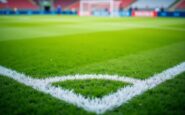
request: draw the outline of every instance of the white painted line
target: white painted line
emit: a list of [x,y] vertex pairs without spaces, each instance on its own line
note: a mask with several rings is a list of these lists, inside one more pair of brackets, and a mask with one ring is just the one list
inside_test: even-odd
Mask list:
[[[46,93],[53,95],[52,96],[70,103],[82,108],[88,111],[94,112],[98,114],[103,113],[108,110],[111,110],[125,103],[129,100],[138,95],[140,95],[146,91],[150,89],[155,87],[165,81],[171,79],[185,71],[185,62],[182,63],[169,69],[168,69],[145,80],[140,80],[132,78],[126,77],[121,77],[113,75],[79,75],[69,76],[55,77],[43,79],[35,79],[7,68],[0,66],[0,74],[14,79],[28,86],[30,86],[39,91]],[[116,92],[105,96],[101,98],[96,98],[92,99],[90,98],[86,98],[80,94],[76,94],[72,91],[64,89],[60,87],[56,87],[51,85],[51,83],[60,81],[73,80],[77,80],[79,79],[104,79],[113,80],[132,83],[133,85],[131,86],[127,86],[120,89]]]
[[134,78],[126,77],[120,77],[116,75],[110,75],[94,74],[88,74],[82,75],[78,74],[76,75],[72,75],[60,77],[61,76],[55,77],[56,76],[52,77],[49,77],[45,79],[44,80],[44,81],[49,83],[50,82],[64,81],[69,80],[78,80],[93,79],[103,79],[117,81],[121,81],[130,83],[134,83],[133,84],[137,82],[141,82],[142,81]]

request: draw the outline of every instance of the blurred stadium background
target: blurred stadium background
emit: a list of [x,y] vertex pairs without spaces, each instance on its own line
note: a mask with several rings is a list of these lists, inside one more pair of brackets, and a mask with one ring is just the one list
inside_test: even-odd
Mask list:
[[37,14],[53,14],[74,15],[84,15],[89,16],[93,15],[98,16],[151,16],[157,16],[164,17],[168,16],[173,17],[184,17],[185,15],[184,10],[185,12],[185,0],[0,0],[0,14],[3,15],[24,14],[30,14],[28,15]]

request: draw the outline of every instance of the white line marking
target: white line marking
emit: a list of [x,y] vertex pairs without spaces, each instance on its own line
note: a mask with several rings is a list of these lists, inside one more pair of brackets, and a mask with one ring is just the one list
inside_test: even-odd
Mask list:
[[[0,66],[0,74],[6,76],[33,88],[39,91],[50,94],[54,97],[75,105],[84,109],[88,111],[94,112],[98,114],[106,112],[107,110],[111,110],[125,103],[129,100],[138,95],[140,95],[146,91],[150,89],[155,87],[165,81],[171,79],[185,71],[185,62],[182,62],[182,63],[178,65],[168,69],[145,80],[140,80],[132,78],[126,77],[121,77],[113,75],[77,75],[71,76],[55,77],[43,79],[36,79],[17,72],[13,70]],[[51,83],[61,81],[72,80],[76,80],[78,79],[82,79],[80,80],[87,79],[104,79],[113,80],[132,83],[134,85],[130,86],[127,86],[120,89],[116,92],[105,96],[101,98],[93,98],[95,99],[86,98],[80,94],[76,94],[72,91],[64,89],[60,87],[55,87],[51,85]]]

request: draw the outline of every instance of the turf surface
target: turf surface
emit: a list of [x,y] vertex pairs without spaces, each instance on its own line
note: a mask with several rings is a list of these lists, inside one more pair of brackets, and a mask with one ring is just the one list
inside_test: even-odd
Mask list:
[[[42,16],[1,16],[0,19],[0,65],[14,69],[36,78],[43,78],[53,76],[58,76],[76,74],[108,74],[133,77],[140,79],[145,79],[168,68],[185,61],[185,41],[184,37],[185,27],[185,20],[178,18],[108,18],[86,17]],[[33,110],[33,114],[72,114],[76,113],[83,114],[90,114],[82,109],[58,100],[25,86],[5,77],[1,76],[0,93],[0,107],[1,105],[0,113],[7,114],[15,113],[16,114],[26,114]],[[179,97],[185,96],[183,92],[184,90],[183,83],[175,83],[178,82],[184,82],[184,73],[181,76],[162,84],[155,89],[144,94],[132,100],[127,104],[105,114],[116,114],[131,113],[136,114],[137,112],[140,114],[156,113],[179,114],[185,113],[183,103],[185,99],[181,98],[179,102]],[[167,99],[163,92],[164,90],[168,94]],[[110,87],[114,87],[114,83],[109,83]],[[142,101],[142,107],[139,106]],[[173,103],[169,102],[174,99]],[[170,92],[172,88],[174,92]],[[153,92],[156,96],[153,96]]]
[[131,86],[131,84],[124,82],[108,80],[89,79],[85,80],[69,80],[61,82],[56,82],[52,84],[52,85],[63,88],[64,89],[66,89],[71,90],[77,94],[80,94],[86,97],[87,98],[100,98],[111,93],[113,93],[120,89],[121,88],[125,87],[129,85]]

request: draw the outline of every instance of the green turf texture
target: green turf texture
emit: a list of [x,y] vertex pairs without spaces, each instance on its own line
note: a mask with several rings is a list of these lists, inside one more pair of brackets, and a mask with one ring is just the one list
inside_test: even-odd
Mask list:
[[[77,74],[104,74],[126,76],[141,79],[145,79],[168,68],[185,61],[185,40],[184,36],[185,28],[185,19],[181,18],[119,18],[93,17],[49,16],[0,16],[0,65],[16,70],[35,78],[44,78],[52,76],[59,76]],[[13,80],[0,76],[0,87],[0,114],[9,114],[13,113],[18,114],[24,114],[28,113],[33,114],[72,114],[76,113],[84,115],[87,114],[91,114],[82,109],[51,97],[42,93],[36,91],[31,88],[18,83]],[[158,114],[162,113],[167,114],[184,114],[184,104],[184,74],[183,74],[173,80],[168,81],[143,95],[136,97],[127,104],[104,114],[150,114]],[[110,87],[114,87],[114,83],[109,83]],[[168,94],[164,96],[164,90]]]
[[[50,76],[54,76],[74,74],[96,73],[125,75],[129,75],[138,78],[145,78],[153,75],[153,72],[159,72],[162,70],[181,62],[181,61],[185,60],[184,51],[184,31],[161,29],[159,27],[168,28],[168,26],[174,23],[175,25],[179,24],[180,25],[184,24],[184,19],[169,19],[133,18],[117,18],[113,19],[105,18],[98,18],[60,17],[42,17],[42,23],[40,17],[28,17],[1,17],[2,31],[0,31],[2,35],[0,45],[0,64],[25,73],[34,77],[41,78]],[[148,57],[153,59],[140,62],[136,58],[141,54],[143,58]],[[67,35],[63,35],[67,30],[72,33]],[[169,61],[163,65],[162,65],[157,62]],[[47,34],[53,33],[55,30],[57,34],[51,36]],[[171,47],[169,46],[177,43],[181,44],[179,45]],[[145,72],[147,66],[150,67],[154,67]],[[160,50],[155,55],[151,52],[158,50]],[[164,51],[159,49],[165,47],[169,47]],[[39,28],[36,32],[40,35],[36,36],[35,30]],[[135,59],[131,58],[130,55],[134,55]],[[151,28],[158,25],[159,28]],[[175,50],[172,52],[165,52],[167,51]],[[89,32],[83,31],[89,29]],[[75,33],[76,31],[80,31],[80,33]],[[98,27],[103,24],[105,26]],[[110,61],[114,61],[113,63],[109,63]],[[19,32],[20,29],[23,32]],[[129,59],[133,59],[128,62]],[[16,40],[9,40],[14,39]],[[121,59],[126,58],[128,59]]]
[[[72,115],[76,114],[83,115],[90,115],[94,113],[91,113],[87,112],[80,108],[78,108],[72,105],[56,99],[51,97],[51,96],[41,93],[31,88],[21,84],[11,79],[6,77],[0,76],[0,109],[1,107],[0,112],[2,115],[4,114],[8,115],[17,114],[25,114],[25,115],[29,114],[34,114],[41,115],[39,114],[56,115]],[[167,114],[184,115],[185,111],[184,112],[185,104],[184,106],[185,100],[185,73],[183,73],[183,74],[156,87],[156,88],[146,92],[144,95],[141,95],[128,102],[128,103],[122,106],[111,111],[106,112],[105,115],[119,115],[126,114],[133,115],[137,114],[141,115],[145,115],[152,114],[150,115],[163,114]]]
[[109,80],[97,79],[89,79],[85,80],[70,80],[59,82],[52,83],[52,85],[63,88],[64,89],[72,90],[74,93],[83,95],[84,96],[87,98],[100,98],[111,93],[113,93],[117,91],[118,89],[123,88],[129,85],[132,85],[130,84],[125,82]]

